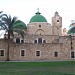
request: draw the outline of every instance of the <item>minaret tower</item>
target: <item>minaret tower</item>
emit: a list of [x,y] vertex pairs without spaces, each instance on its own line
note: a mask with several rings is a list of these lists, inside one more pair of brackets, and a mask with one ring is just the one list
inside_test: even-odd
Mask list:
[[61,36],[62,34],[62,17],[58,15],[60,14],[56,11],[54,17],[52,17],[52,33],[53,35],[57,35]]

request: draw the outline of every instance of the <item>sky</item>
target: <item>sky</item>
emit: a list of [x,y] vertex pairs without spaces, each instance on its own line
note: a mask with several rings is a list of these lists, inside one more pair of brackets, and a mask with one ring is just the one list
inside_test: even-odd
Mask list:
[[59,14],[62,18],[62,22],[63,28],[65,28],[69,29],[70,24],[74,21],[71,20],[75,20],[75,0],[0,0],[0,11],[2,11],[7,14],[9,15],[10,14],[13,18],[13,16],[17,16],[18,18],[19,19],[23,21],[26,25],[28,24],[32,16],[34,16],[37,11],[38,7],[39,9],[39,11],[41,12],[41,16],[42,15],[47,19],[48,23],[52,23],[51,20],[52,22],[51,18],[55,15],[54,14],[57,10]]

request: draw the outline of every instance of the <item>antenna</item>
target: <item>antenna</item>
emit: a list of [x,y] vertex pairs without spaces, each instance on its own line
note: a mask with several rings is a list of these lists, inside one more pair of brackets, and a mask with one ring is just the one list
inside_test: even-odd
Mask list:
[[39,11],[39,8],[36,9]]

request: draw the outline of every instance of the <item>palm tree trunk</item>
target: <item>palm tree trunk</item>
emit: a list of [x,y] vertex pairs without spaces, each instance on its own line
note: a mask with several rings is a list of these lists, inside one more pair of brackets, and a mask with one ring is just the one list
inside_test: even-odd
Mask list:
[[10,61],[9,54],[9,49],[10,45],[9,47],[10,41],[10,33],[8,31],[8,38],[7,42],[8,40],[7,51],[7,61]]

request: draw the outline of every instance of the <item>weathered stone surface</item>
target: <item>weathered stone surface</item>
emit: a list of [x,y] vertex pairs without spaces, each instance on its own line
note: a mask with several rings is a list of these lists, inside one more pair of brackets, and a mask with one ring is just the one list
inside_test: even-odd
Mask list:
[[[57,42],[51,42],[56,39],[51,39],[55,36],[46,36],[43,38],[47,39],[48,42],[44,43],[36,43],[30,42],[29,44],[29,42],[22,44],[18,44],[11,42],[10,43],[9,52],[10,50],[9,55],[10,60],[72,60],[72,58],[70,58],[70,52],[73,51],[74,51],[75,47],[75,40],[73,39],[72,43],[73,41],[73,50],[71,50],[70,39],[69,39],[64,36],[65,37],[60,37],[59,41],[61,39],[62,39],[62,40],[61,44],[58,40]],[[5,56],[0,56],[0,60],[6,60],[7,56],[7,48],[8,44],[6,39],[6,41],[2,39],[0,41],[0,49],[3,49],[5,52]],[[21,56],[20,54],[20,50],[21,50],[24,49],[25,51],[25,56]],[[36,56],[36,52],[38,49],[41,53],[40,56]],[[30,39],[28,40],[33,40],[35,37],[39,37],[37,36],[30,36]],[[54,52],[58,52],[58,57],[56,57],[54,56]],[[28,39],[28,37],[26,38]]]

